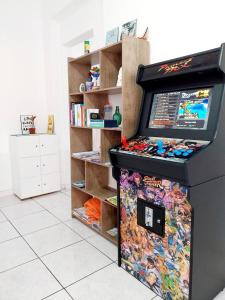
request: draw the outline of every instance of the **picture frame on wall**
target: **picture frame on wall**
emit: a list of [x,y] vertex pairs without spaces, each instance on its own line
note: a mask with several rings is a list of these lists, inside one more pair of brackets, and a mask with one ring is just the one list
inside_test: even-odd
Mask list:
[[134,37],[136,36],[137,26],[137,19],[130,21],[123,24],[121,30],[120,40],[121,40],[125,37],[129,36]]
[[119,27],[116,27],[111,30],[107,31],[106,36],[106,46],[114,43],[117,43],[119,38]]
[[33,115],[20,115],[21,131],[21,132],[23,135],[28,134],[29,134],[29,128],[33,128]]

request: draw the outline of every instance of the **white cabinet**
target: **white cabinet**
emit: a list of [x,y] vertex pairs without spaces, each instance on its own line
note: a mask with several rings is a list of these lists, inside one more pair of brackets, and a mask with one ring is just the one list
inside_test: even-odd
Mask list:
[[10,137],[11,159],[12,166],[13,188],[14,193],[20,198],[23,199],[60,190],[60,183],[59,160],[57,140],[56,135],[42,134],[38,135],[14,135]]

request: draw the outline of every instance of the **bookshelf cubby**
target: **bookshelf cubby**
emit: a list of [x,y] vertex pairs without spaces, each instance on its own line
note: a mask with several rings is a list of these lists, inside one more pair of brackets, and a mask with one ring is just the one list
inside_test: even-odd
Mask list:
[[[116,244],[118,239],[107,232],[117,226],[117,206],[107,201],[108,197],[116,196],[116,190],[109,186],[110,167],[108,150],[115,145],[119,144],[122,136],[130,137],[135,133],[137,120],[141,102],[141,91],[136,82],[136,78],[137,68],[139,64],[149,64],[149,45],[148,41],[141,39],[129,37],[121,41],[77,58],[68,58],[69,106],[73,103],[81,103],[88,108],[98,108],[101,115],[103,115],[104,104],[113,103],[112,95],[120,95],[120,111],[122,115],[122,122],[121,127],[113,128],[100,128],[98,129],[85,126],[80,126],[70,125],[71,165],[71,183],[78,180],[84,180],[85,184],[83,188],[77,187],[71,184],[71,193],[72,215],[91,228],[109,240]],[[101,202],[101,215],[99,228],[92,227],[85,219],[78,215],[73,213],[75,209],[82,208],[87,200],[92,197],[97,197]],[[80,92],[79,87],[81,83],[85,83],[89,71],[92,65],[100,64],[100,88],[88,91]],[[100,130],[100,148],[99,159],[93,161],[83,157],[75,157],[71,154],[82,152],[93,151],[94,130]],[[116,86],[119,71],[122,66],[122,86]]]

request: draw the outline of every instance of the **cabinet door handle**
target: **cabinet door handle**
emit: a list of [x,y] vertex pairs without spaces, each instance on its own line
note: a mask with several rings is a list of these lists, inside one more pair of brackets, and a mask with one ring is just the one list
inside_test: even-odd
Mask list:
[[39,165],[36,165],[36,167],[39,167]]
[[45,147],[43,146],[45,145],[41,144],[42,147]]
[[42,185],[46,186],[46,183],[45,183]]
[[38,145],[35,145],[36,148],[38,148]]
[[38,184],[38,187],[40,187],[40,184]]
[[47,165],[43,164],[42,167],[43,165],[43,167]]

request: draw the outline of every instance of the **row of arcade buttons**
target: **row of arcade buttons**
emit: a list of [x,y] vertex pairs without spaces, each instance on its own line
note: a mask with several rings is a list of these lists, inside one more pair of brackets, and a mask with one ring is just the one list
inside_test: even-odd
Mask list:
[[[175,157],[179,158],[183,157],[186,158],[190,157],[194,150],[192,149],[187,149],[180,147],[181,148],[173,149],[169,150],[166,154],[167,157]],[[164,156],[164,155],[167,150],[162,140],[158,140],[157,143],[158,150],[155,152],[160,156]]]

